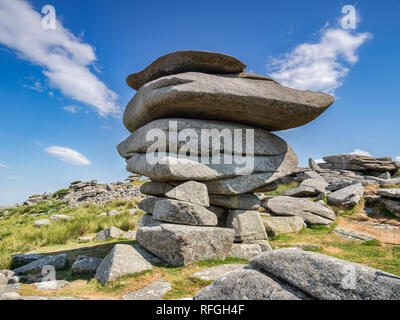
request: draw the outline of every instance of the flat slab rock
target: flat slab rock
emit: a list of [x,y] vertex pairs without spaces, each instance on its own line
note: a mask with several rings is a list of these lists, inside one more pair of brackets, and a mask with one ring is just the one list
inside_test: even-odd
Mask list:
[[173,266],[183,266],[191,263],[196,260],[215,259],[223,259],[227,257],[231,249],[234,237],[234,231],[226,228],[210,227],[202,227],[181,225],[162,223],[147,227],[142,227],[138,229],[136,238],[140,245],[150,252],[164,260]]
[[165,193],[166,198],[174,199],[187,202],[205,207],[209,207],[210,203],[207,188],[205,184],[194,181],[188,181],[183,183],[176,186],[170,190]]
[[307,299],[307,297],[299,290],[278,280],[272,278],[263,272],[258,270],[248,269],[242,269],[233,271],[221,277],[211,284],[200,291],[194,296],[194,300],[298,300]]
[[292,233],[296,233],[300,231],[304,225],[304,221],[302,217],[298,216],[294,216],[290,217],[261,217],[265,228],[268,235],[275,236],[279,234]]
[[392,158],[375,158],[367,156],[352,154],[337,154],[339,155],[326,156],[322,159],[327,163],[323,164],[319,164],[321,168],[341,170],[346,170],[365,171],[369,170],[383,172],[388,172],[393,173],[398,170],[398,166],[395,161],[392,160]]
[[261,202],[259,198],[253,194],[242,194],[238,195],[210,195],[210,200],[211,204],[229,209],[238,209],[253,210],[257,210],[260,206]]
[[129,293],[123,296],[123,300],[163,300],[162,296],[168,291],[171,289],[171,285],[166,281],[160,279],[150,283],[150,284],[141,289]]
[[231,272],[237,270],[242,269],[247,266],[244,264],[227,264],[223,265],[210,268],[207,268],[197,272],[191,275],[191,277],[196,278],[203,280],[216,280],[226,275]]
[[229,210],[227,218],[227,228],[232,228],[235,232],[235,241],[241,242],[251,240],[263,240],[267,239],[267,235],[262,221],[260,215],[258,211],[242,210]]
[[126,80],[127,84],[134,89],[137,90],[145,84],[149,82],[164,76],[193,71],[214,74],[237,73],[243,71],[247,66],[239,60],[231,56],[225,54],[205,51],[177,51],[165,55],[152,62],[150,65],[140,72],[129,75]]
[[146,270],[151,269],[152,266],[133,246],[121,244],[117,244],[103,260],[97,269],[95,277],[103,286],[107,283],[125,275],[132,274]]
[[389,188],[387,189],[381,189],[378,191],[378,195],[391,198],[400,199],[400,188]]
[[24,265],[37,260],[43,257],[43,255],[39,254],[16,254],[11,257],[12,259],[12,264],[15,266],[19,266]]
[[371,240],[375,240],[375,238],[367,234],[361,233],[351,230],[340,227],[336,227],[334,230],[335,233],[342,238],[346,240],[361,242],[369,241]]
[[322,204],[308,200],[309,199],[296,198],[284,196],[277,196],[273,197],[267,198],[263,200],[261,206],[268,210],[276,215],[285,216],[298,216],[302,218],[305,222],[309,224],[313,224],[328,225],[332,223],[336,218],[334,211]]
[[267,78],[254,75],[241,74],[219,75],[213,75],[196,72],[187,72],[159,78],[141,87],[126,107],[123,119],[125,127],[131,132],[156,119],[175,117],[205,119],[242,123],[262,128],[269,131],[284,130],[301,126],[315,119],[334,102],[334,98],[327,94],[308,91],[302,91],[285,87]]
[[41,272],[44,267],[48,265],[54,266],[55,269],[62,269],[66,266],[67,256],[66,254],[58,254],[60,255],[50,256],[44,256],[44,257],[34,261],[30,262],[30,263],[20,267],[13,270],[16,274],[30,273],[34,273]]
[[336,205],[340,205],[348,207],[353,207],[358,204],[362,197],[364,192],[364,188],[362,184],[361,183],[357,183],[336,191],[332,193],[327,196],[328,201]]
[[354,263],[317,253],[294,248],[286,248],[265,252],[252,259],[250,263],[253,267],[258,268],[303,291],[316,299],[329,300],[400,300],[400,277],[375,269],[359,264]]
[[261,247],[257,244],[241,243],[234,243],[232,246],[229,256],[238,258],[243,259],[249,259],[254,257],[263,252],[262,251]]

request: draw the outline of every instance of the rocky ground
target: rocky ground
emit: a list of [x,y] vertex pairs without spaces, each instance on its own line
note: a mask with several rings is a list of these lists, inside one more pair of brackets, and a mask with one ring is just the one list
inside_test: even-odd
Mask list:
[[[399,283],[393,275],[400,275],[400,178],[396,173],[397,167],[387,166],[388,159],[377,160],[379,175],[371,169],[371,159],[368,159],[368,171],[341,163],[341,168],[325,168],[311,160],[309,167],[299,168],[292,175],[281,180],[274,190],[258,194],[260,205],[259,213],[272,249],[261,253],[251,247],[236,252],[233,246],[228,258],[196,261],[182,267],[172,267],[140,246],[135,240],[137,227],[142,223],[144,212],[136,206],[144,197],[139,188],[147,181],[99,185],[95,182],[73,182],[67,189],[51,194],[30,197],[25,203],[0,209],[0,299],[52,300],[57,299],[184,299],[188,298],[203,299],[222,298],[227,286],[235,292],[235,296],[230,295],[227,299],[250,297],[257,299],[283,298],[288,299],[367,299],[376,297],[376,289],[381,299],[399,299]],[[347,290],[331,291],[334,283],[330,274],[321,272],[317,288],[312,273],[303,274],[308,265],[324,270],[332,270],[333,266],[356,269],[359,275],[371,283],[371,288],[359,288],[350,294]],[[392,274],[391,281],[379,278],[376,282],[370,280],[375,268]],[[374,269],[362,269],[350,263],[359,263]],[[225,282],[217,280],[230,273]],[[52,281],[52,270],[54,266],[56,279]],[[267,261],[281,261],[272,264]],[[267,284],[271,291],[265,291]],[[293,260],[296,264],[287,264]],[[301,268],[294,268],[297,263]]]

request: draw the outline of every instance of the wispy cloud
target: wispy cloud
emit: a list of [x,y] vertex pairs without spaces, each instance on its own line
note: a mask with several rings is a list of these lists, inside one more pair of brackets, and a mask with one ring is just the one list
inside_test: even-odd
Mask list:
[[0,163],[0,168],[8,168],[8,166],[6,164]]
[[397,156],[396,159],[396,161],[400,161],[400,156]]
[[46,147],[45,152],[46,152],[52,156],[59,159],[64,162],[75,165],[83,166],[87,166],[91,164],[91,162],[82,154],[75,150],[66,147],[56,146],[51,146],[47,148]]
[[62,109],[68,112],[73,113],[77,113],[82,109],[79,106],[75,105],[71,105],[69,106],[64,106]]
[[372,155],[367,151],[359,149],[355,149],[354,151],[349,154],[352,154],[366,156],[372,157]]
[[270,58],[267,67],[270,76],[282,84],[296,89],[322,91],[327,93],[334,94],[334,91],[343,84],[343,78],[348,74],[349,68],[345,65],[353,65],[358,61],[357,50],[363,43],[373,36],[369,33],[357,33],[353,34],[349,31],[330,27],[328,23],[320,32],[320,40],[314,43],[304,43],[297,46],[288,53],[276,58]]
[[43,73],[49,80],[50,85],[61,90],[65,96],[92,106],[102,116],[109,114],[117,114],[121,111],[117,103],[117,94],[109,89],[91,70],[90,66],[94,67],[94,63],[97,59],[93,47],[79,39],[67,29],[57,19],[56,30],[46,30],[41,27],[41,15],[33,9],[26,0],[0,0],[0,43],[16,51],[19,57],[43,67]]

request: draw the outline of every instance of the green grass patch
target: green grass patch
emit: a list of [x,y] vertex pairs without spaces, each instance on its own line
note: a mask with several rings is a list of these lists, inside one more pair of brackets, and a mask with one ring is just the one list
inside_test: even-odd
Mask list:
[[264,195],[269,196],[282,196],[284,192],[285,191],[291,189],[296,188],[301,184],[298,182],[290,182],[292,183],[283,184],[279,184],[276,190],[271,191],[269,192],[265,192]]

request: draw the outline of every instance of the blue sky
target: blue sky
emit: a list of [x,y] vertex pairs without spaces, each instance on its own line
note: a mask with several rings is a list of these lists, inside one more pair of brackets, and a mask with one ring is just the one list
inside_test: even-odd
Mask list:
[[[123,126],[120,114],[135,92],[124,83],[128,74],[141,70],[158,57],[172,51],[194,49],[221,52],[235,56],[248,65],[247,71],[272,76],[282,83],[300,88],[334,92],[337,100],[322,116],[305,126],[276,134],[286,139],[298,154],[301,165],[305,165],[309,156],[318,159],[325,155],[363,150],[374,156],[400,156],[399,106],[400,94],[398,76],[400,72],[399,49],[400,19],[400,2],[396,0],[348,2],[342,1],[224,1],[143,1],[61,0],[53,1],[0,0],[0,205],[11,204],[24,200],[31,194],[55,191],[68,186],[70,181],[96,179],[102,182],[120,181],[126,177],[125,164],[116,151],[116,145],[129,134]],[[357,16],[356,30],[344,30],[339,23],[344,5],[355,5]],[[56,30],[46,30],[41,27],[42,7],[47,4],[55,6],[57,21]]]

